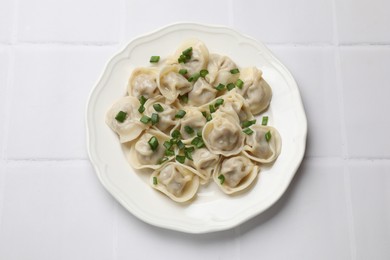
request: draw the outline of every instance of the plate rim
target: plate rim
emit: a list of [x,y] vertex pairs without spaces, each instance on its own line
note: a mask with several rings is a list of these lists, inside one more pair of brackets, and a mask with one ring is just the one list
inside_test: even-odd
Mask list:
[[[106,190],[124,207],[132,214],[141,220],[154,226],[187,233],[200,234],[221,231],[236,227],[256,216],[261,214],[267,210],[279,200],[285,193],[303,160],[306,148],[307,134],[307,119],[302,100],[297,83],[288,69],[274,55],[266,45],[252,37],[238,31],[228,26],[189,22],[179,22],[166,25],[147,33],[142,34],[127,42],[124,47],[107,61],[97,81],[89,93],[86,105],[85,114],[87,151],[89,159],[99,180]],[[236,216],[225,221],[220,221],[212,226],[207,225],[201,228],[175,224],[174,225],[161,221],[156,221],[135,206],[130,204],[122,199],[119,193],[115,191],[117,188],[110,184],[103,174],[107,167],[100,159],[93,147],[96,137],[91,129],[92,123],[92,114],[91,107],[96,100],[93,97],[110,74],[115,63],[127,53],[131,50],[132,46],[136,46],[140,44],[144,41],[162,34],[173,32],[178,29],[195,29],[208,32],[214,30],[221,31],[239,38],[254,46],[262,48],[267,56],[274,62],[278,70],[292,88],[295,101],[300,101],[296,104],[300,113],[297,113],[301,130],[300,139],[297,143],[299,146],[296,152],[296,159],[291,175],[284,179],[283,185],[279,188],[279,192],[273,196],[274,199],[261,209],[251,211],[238,218]]]

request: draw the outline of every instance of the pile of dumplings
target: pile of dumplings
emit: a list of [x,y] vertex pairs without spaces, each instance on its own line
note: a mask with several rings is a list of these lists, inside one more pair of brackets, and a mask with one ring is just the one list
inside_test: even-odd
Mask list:
[[151,56],[151,66],[134,69],[130,77],[126,96],[114,103],[107,113],[106,122],[118,135],[120,141],[128,151],[128,161],[136,169],[150,169],[150,186],[177,202],[185,202],[193,199],[201,185],[209,185],[211,179],[226,194],[238,193],[248,188],[256,179],[262,164],[267,164],[276,160],[281,150],[281,137],[276,129],[267,125],[268,116],[254,118],[269,107],[273,91],[262,76],[262,71],[255,67],[240,68],[229,57],[209,52],[205,44],[198,40],[194,39],[184,42],[173,55],[162,59],[158,56]]

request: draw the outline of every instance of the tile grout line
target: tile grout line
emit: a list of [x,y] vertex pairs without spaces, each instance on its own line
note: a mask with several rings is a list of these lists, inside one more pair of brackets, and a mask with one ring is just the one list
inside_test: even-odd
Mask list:
[[344,106],[344,99],[343,82],[341,72],[341,63],[340,44],[338,36],[337,16],[336,11],[336,0],[332,0],[332,5],[333,13],[332,17],[333,21],[333,42],[335,46],[334,53],[334,57],[336,76],[336,85],[337,91],[338,103],[340,114],[339,118],[340,122],[340,126],[342,141],[342,156],[344,161],[343,166],[343,173],[345,198],[345,202],[348,222],[348,230],[350,253],[353,260],[357,259],[356,250],[356,233],[354,227],[354,218],[352,209],[350,176],[348,170],[348,166],[346,165],[348,161],[348,145],[346,126],[346,120]]

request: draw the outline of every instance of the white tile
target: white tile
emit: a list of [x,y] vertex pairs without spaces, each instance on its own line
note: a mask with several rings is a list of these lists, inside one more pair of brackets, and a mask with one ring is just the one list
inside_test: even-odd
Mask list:
[[360,162],[350,163],[349,170],[349,174],[351,189],[351,196],[354,225],[354,230],[356,238],[356,251],[357,259],[390,259],[390,161],[378,161],[372,162],[366,161]]
[[340,109],[337,92],[334,49],[327,47],[274,47],[270,46],[272,50],[276,55],[288,68],[297,82],[303,102],[308,122],[308,136],[306,148],[306,156],[324,157],[329,156],[341,156],[342,152],[342,144],[340,120]]
[[241,236],[240,245],[241,259],[344,259],[351,259],[350,246],[350,239],[348,233],[348,216],[347,212],[342,163],[330,161],[312,161],[304,160],[291,186],[283,197],[270,209],[241,226]]
[[0,42],[9,42],[11,41],[13,26],[13,18],[15,11],[15,1],[11,0],[4,0],[0,1]]
[[168,24],[180,22],[192,22],[228,25],[229,21],[229,17],[228,2],[223,0],[212,0],[214,1],[201,0],[194,2],[187,2],[179,0],[155,1],[126,1],[127,6],[126,7],[126,39],[131,39],[141,34],[148,33]]
[[389,78],[390,58],[390,47],[343,47],[340,52],[341,58],[341,72],[343,83],[344,101],[348,151],[349,157],[390,158],[390,138],[388,138],[390,130],[390,116],[387,115],[390,110],[390,105],[389,101],[390,95]]
[[41,41],[68,42],[117,42],[120,36],[120,0],[103,0],[99,1],[89,0],[80,1],[76,0],[61,1],[41,0],[32,1],[28,0],[19,0],[18,40],[27,41],[37,42]]
[[0,48],[0,121],[4,123],[0,124],[0,160],[4,156],[3,152],[4,148],[4,136],[6,124],[3,122],[5,122],[6,118],[5,110],[6,108],[5,104],[7,99],[7,86],[9,67],[10,63],[9,62],[9,53],[4,49]]
[[390,37],[389,27],[390,23],[390,2],[383,0],[340,0],[335,1],[336,9],[338,33],[338,37],[341,43],[366,42],[374,42],[378,43],[382,42],[390,43]]
[[116,50],[115,48],[101,47],[88,48],[66,47],[57,48],[53,47],[42,46],[29,48],[25,47],[17,49],[15,61],[15,75],[10,112],[11,116],[7,147],[9,159],[40,158],[87,158],[86,151],[85,128],[85,108],[88,95],[102,73],[106,63]]
[[21,259],[112,259],[113,251],[112,245],[113,237],[113,210],[115,203],[99,182],[88,162],[80,162],[76,165],[53,163],[44,164],[32,163],[24,166],[18,165],[7,165],[5,195],[0,237],[0,259],[16,260]]
[[241,31],[264,42],[331,42],[333,36],[332,13],[332,8],[331,1],[325,0],[312,1],[308,0],[300,0],[294,1],[284,0],[268,1],[246,0],[248,1],[233,0],[234,26]]
[[235,239],[235,231],[231,230],[208,234],[189,234],[158,228],[145,223],[133,216],[122,207],[119,207],[118,211],[117,228],[118,235],[117,240],[117,260],[134,259],[167,259],[212,260],[216,259],[239,260],[237,243]]

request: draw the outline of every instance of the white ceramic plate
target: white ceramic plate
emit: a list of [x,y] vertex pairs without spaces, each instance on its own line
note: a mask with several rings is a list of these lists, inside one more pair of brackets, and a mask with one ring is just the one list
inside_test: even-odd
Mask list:
[[[102,184],[119,202],[133,214],[147,223],[164,228],[191,233],[203,233],[229,229],[263,212],[278,200],[288,187],[304,155],[307,129],[307,123],[298,88],[291,74],[271,53],[264,45],[229,28],[186,23],[171,25],[135,39],[109,62],[101,78],[90,94],[86,115],[87,123],[88,150],[91,161]],[[197,198],[189,204],[183,205],[177,204],[149,186],[148,176],[134,171],[126,160],[117,136],[105,123],[105,115],[108,108],[118,99],[126,94],[127,81],[134,67],[149,66],[149,56],[158,55],[165,57],[172,53],[187,38],[197,38],[203,41],[211,52],[223,54],[232,58],[240,67],[257,66],[263,71],[263,76],[273,89],[273,97],[270,107],[263,115],[269,115],[269,125],[276,127],[280,132],[282,139],[282,152],[273,166],[269,168],[263,167],[256,182],[248,192],[235,196],[229,196],[222,193],[214,183],[200,189]]]

